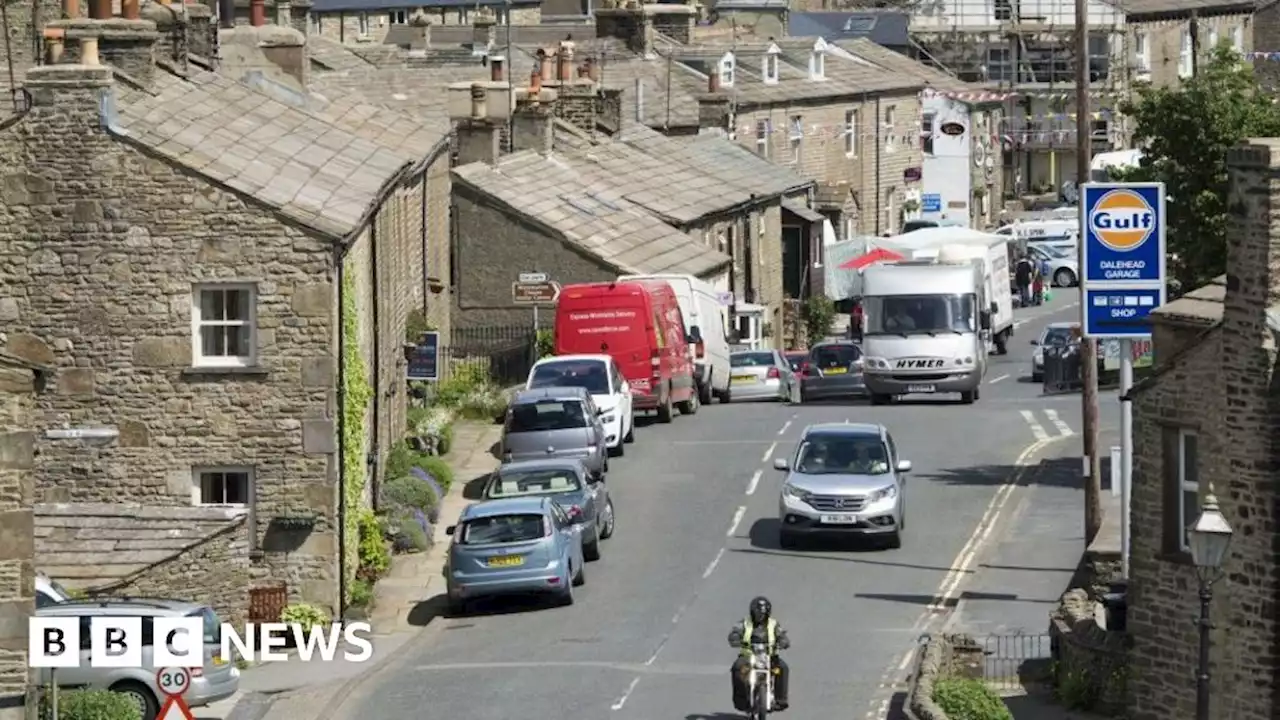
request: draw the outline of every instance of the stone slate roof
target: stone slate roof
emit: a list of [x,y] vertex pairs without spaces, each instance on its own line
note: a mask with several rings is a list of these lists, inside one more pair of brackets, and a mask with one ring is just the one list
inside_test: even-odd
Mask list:
[[306,48],[311,64],[316,65],[325,70],[336,71],[344,71],[357,70],[369,67],[370,63],[358,55],[352,52],[343,44],[315,33],[311,33],[307,39]]
[[706,275],[729,263],[730,258],[660,220],[639,204],[628,199],[618,189],[582,172],[583,161],[568,161],[557,153],[547,157],[532,151],[522,151],[502,158],[497,164],[473,163],[453,170],[456,183],[469,187],[558,234],[565,242],[608,263],[622,273],[635,274],[672,273]]
[[82,504],[38,504],[34,506],[35,557],[41,571],[72,587],[93,588],[116,583],[174,556],[243,521],[247,515],[245,510],[208,507],[159,507],[112,503],[86,503]]
[[325,115],[281,101],[213,72],[196,72],[187,80],[165,73],[156,73],[156,94],[120,87],[116,126],[126,134],[172,160],[269,205],[295,221],[339,238],[353,230],[381,188],[403,165],[423,159],[441,137],[440,130],[403,115],[374,108],[348,108]]
[[1226,286],[1226,275],[1215,277],[1208,285],[1195,289],[1179,298],[1152,310],[1151,315],[1157,319],[1175,323],[1209,326],[1219,323],[1223,317]]
[[363,68],[337,73],[312,73],[310,91],[322,101],[338,107],[348,103],[362,103],[395,110],[433,126],[447,125],[449,121],[447,106],[448,95],[447,88],[451,83],[488,80],[489,76],[488,68],[478,65],[412,68],[400,67],[376,67],[367,65]]
[[943,92],[982,92],[981,86],[965,82],[943,71],[920,62],[864,38],[841,39],[833,43],[839,51],[844,51],[858,58],[872,63],[892,73],[900,73],[919,80],[931,88]]

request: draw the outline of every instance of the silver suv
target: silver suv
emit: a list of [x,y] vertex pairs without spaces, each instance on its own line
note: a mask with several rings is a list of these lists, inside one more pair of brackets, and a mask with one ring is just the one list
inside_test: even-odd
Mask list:
[[806,427],[792,461],[779,458],[773,463],[776,469],[788,472],[779,501],[780,545],[785,548],[794,547],[802,536],[848,534],[886,539],[891,548],[899,548],[905,524],[905,477],[912,467],[910,462],[899,458],[894,441],[886,428],[879,424],[828,423]]
[[[203,668],[192,669],[190,686],[184,697],[190,707],[205,706],[231,696],[239,690],[240,673],[232,658],[222,658],[220,630],[222,622],[212,608],[201,604],[173,600],[128,598],[61,602],[36,609],[38,617],[78,617],[81,624],[81,667],[58,668],[55,676],[59,687],[107,689],[127,695],[138,704],[143,720],[155,720],[163,695],[156,686],[156,669],[152,658],[151,635],[153,618],[201,617],[205,627]],[[89,667],[90,618],[108,616],[141,617],[144,640],[142,667],[133,668]],[[39,681],[43,686],[51,682],[50,668],[41,668]]]

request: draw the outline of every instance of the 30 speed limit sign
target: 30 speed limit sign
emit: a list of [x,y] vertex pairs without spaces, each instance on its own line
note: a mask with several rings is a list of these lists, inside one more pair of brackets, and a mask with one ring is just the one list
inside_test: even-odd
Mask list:
[[191,677],[189,671],[183,668],[163,668],[156,673],[156,684],[161,693],[171,697],[183,695],[191,685]]

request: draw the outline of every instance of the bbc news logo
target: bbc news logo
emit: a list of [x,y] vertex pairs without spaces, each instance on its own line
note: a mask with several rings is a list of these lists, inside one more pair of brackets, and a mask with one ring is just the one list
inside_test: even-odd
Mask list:
[[[29,666],[37,668],[66,668],[83,666],[86,652],[89,667],[126,668],[196,668],[205,665],[205,626],[201,617],[166,618],[148,617],[151,627],[150,638],[144,633],[142,617],[106,616],[88,618],[88,638],[84,638],[81,617],[31,617],[29,627]],[[291,645],[302,662],[332,662],[338,659],[353,663],[366,662],[372,658],[371,626],[367,623],[358,622],[305,628],[299,623],[246,624],[243,634],[227,623],[220,626],[219,657],[223,659],[240,658],[256,662],[282,662],[290,659],[284,648]],[[143,648],[151,647],[151,656],[145,664]]]

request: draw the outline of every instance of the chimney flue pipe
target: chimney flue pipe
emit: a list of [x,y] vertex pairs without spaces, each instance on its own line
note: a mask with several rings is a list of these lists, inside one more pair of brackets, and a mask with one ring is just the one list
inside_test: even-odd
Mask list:
[[266,23],[266,19],[265,0],[251,0],[250,5],[250,21],[252,26],[257,27],[263,27]]
[[568,50],[562,49],[557,53],[557,72],[556,79],[562,82],[567,82],[572,79],[571,53]]
[[140,19],[140,9],[139,0],[121,0],[121,13],[123,18],[129,20],[136,20]]
[[717,93],[720,89],[720,81],[719,74],[713,70],[708,76],[708,93]]
[[100,65],[98,46],[98,39],[94,37],[85,37],[80,39],[81,55],[80,64],[88,66],[96,66]]
[[89,7],[89,19],[102,20],[112,19],[112,0],[90,0]]
[[531,73],[530,76],[529,88],[530,94],[537,94],[541,92],[542,86],[542,74],[539,69],[535,67]]
[[554,80],[554,74],[553,61],[551,55],[545,50],[538,50],[539,68],[542,82],[550,82]]
[[483,119],[487,117],[487,89],[481,83],[474,83],[471,88],[471,115],[472,119]]
[[79,17],[80,13],[80,5],[79,0],[63,0],[62,7],[64,15],[69,19],[75,19]]
[[505,59],[503,58],[495,57],[490,59],[491,81],[496,82],[502,82],[505,76],[504,67]]

